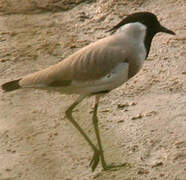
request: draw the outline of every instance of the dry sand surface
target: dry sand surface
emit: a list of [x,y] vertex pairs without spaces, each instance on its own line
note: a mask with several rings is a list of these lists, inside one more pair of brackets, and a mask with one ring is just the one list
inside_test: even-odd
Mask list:
[[[186,0],[99,0],[95,1],[71,0],[45,0],[41,1],[33,0],[0,0],[0,84],[39,70],[56,63],[86,45],[109,34],[105,32],[128,14],[139,11],[150,11],[156,14],[162,24],[176,32],[177,36],[171,36],[167,34],[157,34],[153,41],[150,54],[143,68],[139,74],[119,88],[102,98],[98,114],[101,133],[105,151],[105,156],[108,163],[126,163],[127,166],[110,171],[102,171],[100,164],[93,174],[88,166],[93,153],[84,140],[64,116],[65,109],[72,103],[76,96],[68,96],[55,93],[37,90],[20,90],[8,93],[0,92],[0,180],[125,180],[186,180],[186,174]],[[74,112],[75,117],[91,138],[95,141],[91,118],[92,107],[94,99],[89,97]]]

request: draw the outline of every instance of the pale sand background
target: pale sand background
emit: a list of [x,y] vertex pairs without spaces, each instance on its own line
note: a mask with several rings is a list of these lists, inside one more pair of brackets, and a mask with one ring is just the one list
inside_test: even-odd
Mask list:
[[[9,93],[0,93],[0,180],[131,180],[186,180],[186,45],[186,0],[146,0],[142,1],[122,0],[109,0],[85,1],[79,4],[73,3],[82,1],[44,0],[40,2],[33,0],[1,0],[0,5],[0,84],[46,67],[59,61],[85,45],[107,35],[105,31],[120,21],[127,14],[143,10],[154,12],[158,17],[163,25],[175,31],[177,35],[158,34],[154,39],[149,57],[140,73],[124,85],[105,96],[100,103],[99,114],[101,133],[107,162],[121,163],[126,162],[131,165],[112,171],[102,172],[100,165],[93,174],[88,166],[92,155],[92,151],[83,139],[67,120],[64,116],[64,111],[73,101],[76,97],[36,90],[20,90]],[[92,139],[95,140],[91,121],[93,98],[85,100],[77,109],[74,115]]]

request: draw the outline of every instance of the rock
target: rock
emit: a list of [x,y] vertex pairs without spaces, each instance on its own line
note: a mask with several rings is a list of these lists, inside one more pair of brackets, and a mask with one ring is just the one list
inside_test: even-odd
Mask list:
[[119,109],[124,109],[124,108],[129,106],[129,104],[127,103],[123,104],[118,104],[117,107]]
[[131,120],[141,119],[141,118],[145,116],[140,113],[139,114],[131,118]]
[[163,162],[156,162],[156,163],[152,165],[152,168],[156,167],[164,165],[163,164]]
[[117,121],[117,123],[123,123],[124,121],[125,120],[121,120]]
[[147,112],[143,115],[147,117],[156,115],[158,113],[155,111],[149,111],[151,112]]
[[122,104],[118,104],[117,107],[119,109],[124,109],[124,108],[129,106],[133,106],[137,104],[136,102],[129,102]]
[[140,168],[137,173],[143,175],[144,174],[148,174],[149,172],[149,171],[143,168]]

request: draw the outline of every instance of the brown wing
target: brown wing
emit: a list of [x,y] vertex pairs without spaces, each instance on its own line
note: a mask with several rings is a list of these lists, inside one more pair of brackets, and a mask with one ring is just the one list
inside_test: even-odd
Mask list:
[[104,76],[112,70],[117,64],[126,60],[126,55],[125,51],[121,47],[120,40],[113,35],[98,41],[89,45],[73,54],[59,63],[40,71],[27,76],[23,78],[19,83],[22,87],[39,85],[43,86],[52,84],[55,85],[67,85],[71,81],[75,80],[80,81],[85,81],[98,79]]

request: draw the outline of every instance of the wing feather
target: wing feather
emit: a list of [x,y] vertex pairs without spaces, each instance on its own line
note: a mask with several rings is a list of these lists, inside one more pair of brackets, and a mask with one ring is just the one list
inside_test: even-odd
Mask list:
[[125,50],[121,48],[121,40],[113,35],[97,41],[85,47],[63,60],[57,64],[56,64],[38,72],[26,76],[20,80],[19,84],[23,87],[32,86],[30,87],[39,86],[46,86],[50,84],[55,84],[55,82],[63,84],[63,81],[86,81],[95,80],[105,76],[107,74],[115,67],[121,62],[125,62],[127,55]]

